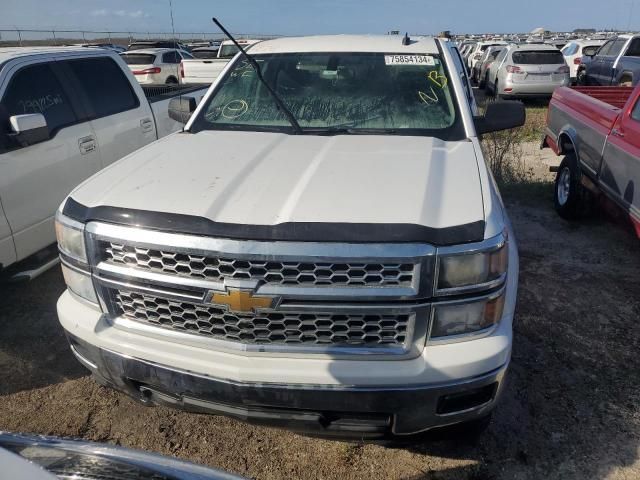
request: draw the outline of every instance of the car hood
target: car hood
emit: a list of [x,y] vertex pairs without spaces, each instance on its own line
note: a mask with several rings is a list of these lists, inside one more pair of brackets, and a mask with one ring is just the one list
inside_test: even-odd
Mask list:
[[172,135],[139,150],[102,171],[76,189],[70,197],[88,209],[99,207],[168,213],[199,217],[218,223],[263,226],[295,223],[342,224],[399,224],[440,229],[484,222],[481,183],[473,144],[469,141],[447,142],[432,137],[382,135],[345,135],[325,136],[233,131],[204,131],[196,134],[182,133]]

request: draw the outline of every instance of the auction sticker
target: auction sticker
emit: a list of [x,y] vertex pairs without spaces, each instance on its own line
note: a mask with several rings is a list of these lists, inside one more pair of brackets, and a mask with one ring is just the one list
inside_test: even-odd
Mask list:
[[434,57],[429,55],[385,55],[385,65],[421,65],[434,66],[435,62]]

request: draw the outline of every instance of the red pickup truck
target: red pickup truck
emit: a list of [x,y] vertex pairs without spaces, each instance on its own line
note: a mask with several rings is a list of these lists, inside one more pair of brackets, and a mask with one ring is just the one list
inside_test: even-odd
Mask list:
[[555,91],[549,106],[545,136],[542,147],[551,147],[555,153],[564,157],[557,172],[554,203],[557,211],[563,218],[574,219],[586,215],[594,199],[602,195],[613,201],[628,213],[639,237],[640,235],[640,191],[636,195],[635,184],[640,189],[640,104],[638,100],[640,93],[640,84],[637,88],[625,87],[590,87],[560,88]]

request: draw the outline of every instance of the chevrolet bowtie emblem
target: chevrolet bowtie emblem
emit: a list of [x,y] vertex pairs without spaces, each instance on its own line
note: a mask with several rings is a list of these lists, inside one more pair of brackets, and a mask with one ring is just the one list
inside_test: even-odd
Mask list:
[[226,305],[231,312],[255,312],[256,309],[261,308],[269,308],[273,306],[274,301],[274,297],[258,296],[254,296],[250,291],[235,289],[228,289],[226,293],[214,292],[209,303],[220,305]]

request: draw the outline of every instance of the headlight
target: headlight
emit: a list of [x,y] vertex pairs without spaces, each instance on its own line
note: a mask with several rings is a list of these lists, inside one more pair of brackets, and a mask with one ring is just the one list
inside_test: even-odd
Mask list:
[[84,237],[84,225],[65,216],[59,210],[56,215],[55,227],[59,250],[65,255],[73,259],[82,263],[87,263],[87,258]]
[[434,305],[433,316],[430,338],[435,339],[448,336],[470,334],[488,329],[499,323],[502,316],[505,296],[504,289],[493,295],[478,299],[442,303]]
[[69,290],[78,296],[94,304],[98,304],[98,301],[90,274],[72,268],[62,263],[62,270],[65,282]]
[[504,235],[500,235],[492,239],[489,239],[473,249],[461,250],[458,246],[454,249],[440,249],[438,253],[437,272],[436,295],[450,295],[493,288],[502,283],[506,276],[508,257],[508,244]]
[[56,215],[55,229],[62,263],[62,270],[65,282],[68,288],[73,294],[94,304],[98,304],[98,300],[96,295],[88,265],[84,236],[84,224],[71,219],[58,211]]

